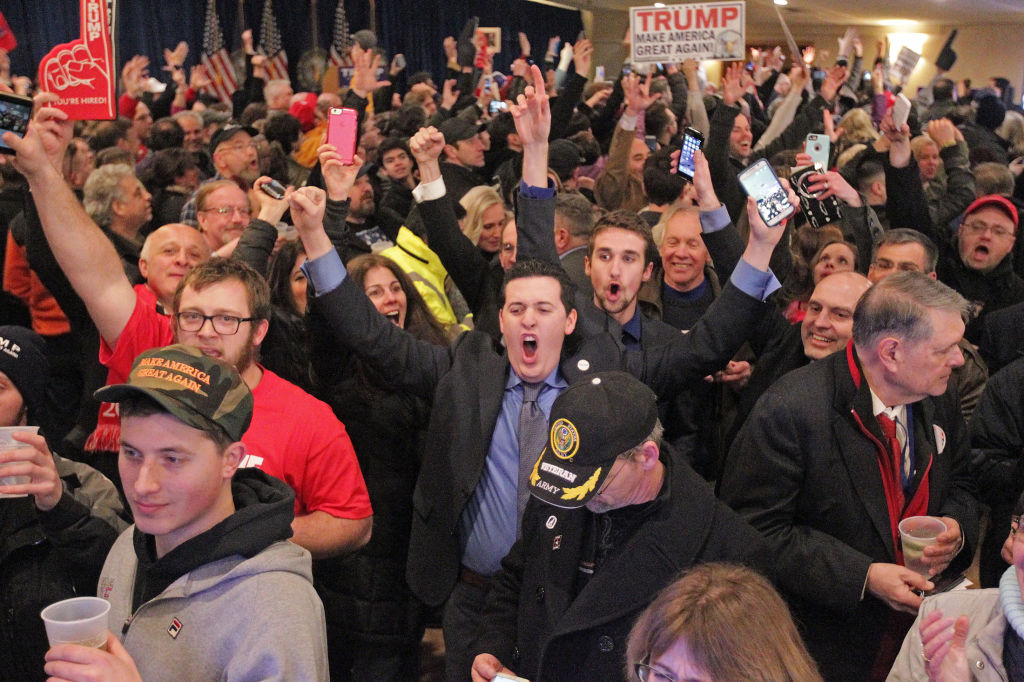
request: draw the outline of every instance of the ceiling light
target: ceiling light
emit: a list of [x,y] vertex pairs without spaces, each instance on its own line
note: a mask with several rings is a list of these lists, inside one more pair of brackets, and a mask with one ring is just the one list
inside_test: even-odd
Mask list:
[[656,7],[661,8],[665,7],[665,4],[660,2],[655,2],[654,5]]
[[784,6],[788,5],[788,0],[773,0],[776,5]]

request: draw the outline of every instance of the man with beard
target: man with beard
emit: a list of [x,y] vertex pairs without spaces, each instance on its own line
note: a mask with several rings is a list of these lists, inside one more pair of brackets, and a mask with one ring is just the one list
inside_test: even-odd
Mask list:
[[[196,346],[204,353],[236,367],[255,397],[253,423],[243,437],[247,452],[241,465],[258,468],[285,481],[296,493],[292,539],[318,559],[360,547],[369,540],[372,518],[368,495],[348,435],[329,407],[257,364],[259,346],[267,332],[270,309],[268,284],[256,271],[242,263],[218,258],[190,270],[175,290],[167,317],[150,301],[135,292],[121,268],[116,252],[83,210],[47,156],[51,149],[61,149],[62,113],[44,107],[22,140],[12,134],[3,140],[17,149],[16,165],[29,181],[42,226],[58,263],[88,308],[102,339],[100,358],[110,371],[107,383],[123,383],[138,353],[175,342]],[[107,450],[115,449],[121,435],[117,429],[106,429]],[[101,414],[117,419],[117,411],[113,405],[104,405]]]
[[[254,128],[228,123],[212,135],[209,148],[213,161],[215,173],[210,181],[221,180],[233,180],[242,188],[249,188],[259,175],[259,160],[256,144],[252,138],[258,133]],[[198,225],[196,200],[194,196],[183,206],[181,214],[181,222],[194,226]]]

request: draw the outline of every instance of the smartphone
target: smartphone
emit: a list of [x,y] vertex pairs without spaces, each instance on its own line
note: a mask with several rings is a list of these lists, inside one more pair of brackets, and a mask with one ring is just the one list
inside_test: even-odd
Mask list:
[[260,190],[267,195],[279,200],[283,198],[285,193],[285,187],[279,182],[275,180],[270,180],[272,181],[260,185]]
[[911,104],[909,99],[901,93],[896,96],[892,109],[893,119],[897,131],[901,129],[904,124],[906,124],[909,116]]
[[789,180],[799,200],[802,212],[808,223],[813,229],[820,229],[826,225],[840,222],[842,218],[842,210],[838,199],[834,196],[820,198],[809,190],[811,175],[825,173],[825,167],[818,163],[794,170]]
[[[32,115],[33,99],[0,92],[0,134],[9,131],[20,137],[24,136]],[[16,154],[12,148],[0,141],[0,153],[11,155]]]
[[651,152],[657,151],[658,147],[657,137],[653,135],[645,135],[644,141],[648,147]]
[[403,69],[407,66],[406,60],[404,54],[400,53],[394,56],[394,61],[395,67],[398,69]]
[[581,30],[578,34],[576,38],[576,42],[578,42],[586,39],[587,35],[585,30]]
[[327,143],[335,146],[341,156],[342,163],[348,165],[352,164],[355,152],[358,123],[358,114],[355,109],[345,108],[329,108]]
[[817,164],[826,169],[829,167],[830,155],[830,148],[831,144],[828,136],[823,134],[817,134],[811,133],[806,136],[805,143],[805,152],[811,156],[812,163]]
[[530,682],[525,678],[519,677],[508,673],[497,673],[493,679],[493,682]]
[[695,151],[702,148],[704,142],[704,138],[703,134],[692,128],[688,127],[684,130],[683,137],[683,142],[677,167],[677,172],[692,182],[695,171],[695,166],[693,156]]
[[757,161],[740,173],[738,177],[739,181],[748,195],[755,199],[760,216],[767,226],[774,227],[779,225],[795,212],[795,206],[790,203],[786,189],[780,183],[777,176],[768,161],[762,158]]
[[493,115],[508,110],[508,106],[507,102],[500,100],[492,100],[489,104],[489,112]]

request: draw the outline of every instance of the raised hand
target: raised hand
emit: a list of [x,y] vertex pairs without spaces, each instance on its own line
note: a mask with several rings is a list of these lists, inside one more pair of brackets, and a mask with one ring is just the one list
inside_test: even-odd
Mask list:
[[419,129],[410,140],[410,150],[419,168],[421,182],[429,182],[440,177],[439,159],[445,146],[444,135],[434,127],[430,126]]
[[733,106],[739,101],[743,94],[742,78],[744,71],[743,65],[737,62],[727,67],[723,80],[722,87],[722,91],[723,101],[726,105]]
[[540,145],[547,145],[551,122],[549,98],[546,92],[544,77],[538,66],[534,65],[530,68],[533,84],[527,86],[523,94],[519,95],[517,102],[510,105],[509,110],[513,116],[520,139],[524,147]]
[[343,163],[336,147],[330,144],[322,144],[317,151],[328,196],[332,201],[344,201],[349,198],[349,194],[357,178],[359,170],[363,164],[363,159],[357,155],[353,157],[353,162],[349,166]]
[[577,42],[574,47],[573,59],[575,72],[582,77],[589,77],[593,54],[593,43],[588,39],[584,39]]
[[660,93],[650,95],[650,88],[652,77],[650,73],[642,80],[638,74],[630,73],[623,78],[622,84],[627,105],[627,114],[634,116],[643,115],[647,108],[660,99]]
[[848,77],[848,71],[846,67],[836,65],[832,67],[827,73],[826,77],[821,87],[820,94],[827,101],[832,101],[835,97],[839,89],[846,81]]
[[364,50],[356,43],[352,49],[351,53],[353,61],[353,74],[351,79],[350,86],[355,93],[365,99],[373,90],[390,85],[390,81],[377,81],[376,75],[381,62],[381,55],[372,50]]

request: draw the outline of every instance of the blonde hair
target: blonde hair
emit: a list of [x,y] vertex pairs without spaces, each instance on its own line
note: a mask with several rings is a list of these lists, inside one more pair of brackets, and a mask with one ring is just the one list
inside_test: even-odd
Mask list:
[[862,109],[856,108],[849,111],[842,117],[841,124],[843,131],[840,137],[840,146],[847,147],[853,144],[874,142],[880,136],[876,130],[869,114]]
[[478,244],[483,226],[483,214],[494,205],[500,204],[505,212],[506,216],[502,222],[503,226],[507,222],[508,212],[501,197],[496,190],[489,186],[482,185],[471,188],[460,200],[460,204],[466,211],[466,215],[462,223],[462,232],[471,240],[474,245]]
[[715,682],[821,682],[822,678],[801,639],[786,605],[767,579],[749,568],[723,563],[709,563],[697,566],[663,590],[638,619],[629,636],[626,655],[627,675],[630,682],[639,682],[635,669],[636,664],[654,662],[679,641],[685,642],[693,662]]

